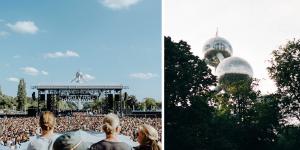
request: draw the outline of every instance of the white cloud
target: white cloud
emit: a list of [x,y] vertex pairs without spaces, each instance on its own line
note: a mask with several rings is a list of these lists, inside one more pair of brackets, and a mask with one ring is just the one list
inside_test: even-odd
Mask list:
[[45,54],[45,58],[56,58],[71,57],[79,57],[79,54],[77,52],[70,50],[65,51],[67,52],[57,52],[49,53]]
[[95,79],[95,77],[91,75],[87,74],[83,74],[83,79],[87,81],[89,81]]
[[6,25],[12,30],[15,32],[20,33],[25,33],[34,34],[39,30],[37,26],[36,26],[34,22],[30,21],[19,21],[14,24],[7,23],[9,24]]
[[19,82],[20,79],[13,77],[9,77],[11,78],[7,78],[8,81],[15,82]]
[[0,31],[0,38],[3,37],[5,37],[9,35],[9,33],[4,31]]
[[156,75],[158,74],[148,73],[133,73],[129,75],[131,76],[130,77],[141,79],[148,80],[146,79],[150,79],[158,76]]
[[17,59],[21,57],[20,55],[14,55],[13,58]]
[[70,50],[66,51],[65,55],[68,57],[79,57],[79,54],[73,51],[68,51]]
[[24,67],[20,69],[26,74],[30,75],[35,76],[39,74],[39,70],[33,67]]
[[42,69],[41,74],[46,75],[48,75],[48,72],[47,72],[43,70]]
[[104,6],[115,10],[119,10],[124,8],[128,8],[133,5],[139,2],[140,1],[142,0],[99,0],[100,3],[104,5]]

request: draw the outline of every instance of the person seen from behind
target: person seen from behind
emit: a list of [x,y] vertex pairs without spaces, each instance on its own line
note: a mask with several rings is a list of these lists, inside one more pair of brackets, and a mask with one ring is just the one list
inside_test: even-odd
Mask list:
[[106,138],[94,144],[90,147],[90,150],[131,150],[132,148],[128,145],[125,143],[120,141],[118,137],[118,133],[119,134],[121,130],[120,121],[117,115],[111,113],[106,115],[105,116],[103,120],[103,124],[102,128],[106,135]]
[[55,117],[53,113],[49,111],[44,111],[40,116],[39,124],[42,130],[41,135],[36,136],[36,138],[31,141],[28,145],[27,150],[52,150],[53,140],[53,134],[56,121]]
[[153,127],[149,125],[145,124],[143,124],[138,128],[137,135],[137,140],[140,145],[136,147],[133,148],[136,150],[161,150],[161,144],[158,140],[159,138],[157,130]]

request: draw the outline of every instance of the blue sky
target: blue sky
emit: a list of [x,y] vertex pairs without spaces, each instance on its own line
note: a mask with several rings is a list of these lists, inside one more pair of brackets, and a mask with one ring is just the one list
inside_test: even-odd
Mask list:
[[40,84],[69,84],[74,77],[77,70],[83,72],[87,81],[83,84],[97,84],[101,85],[112,84],[121,84],[129,86],[128,94],[135,95],[140,100],[146,97],[151,97],[161,101],[161,0],[63,0],[52,0],[38,1],[28,0],[20,1],[1,1],[0,10],[0,83],[2,90],[6,95],[15,96],[17,92],[18,79],[24,78],[27,85],[27,95],[31,96],[32,91],[30,86]]

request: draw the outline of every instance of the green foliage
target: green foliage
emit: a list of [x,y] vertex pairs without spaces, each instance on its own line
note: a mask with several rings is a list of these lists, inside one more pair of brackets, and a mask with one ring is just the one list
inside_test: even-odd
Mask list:
[[23,111],[27,108],[25,107],[27,102],[26,90],[26,86],[24,78],[23,80],[22,78],[19,82],[17,96],[17,109]]
[[225,89],[225,91],[234,95],[238,95],[238,93],[244,92],[244,93],[249,91],[251,90],[250,88],[252,81],[252,79],[248,77],[250,76],[244,74],[240,74],[230,73],[231,74],[226,74],[222,76],[219,78],[220,84],[223,89]]
[[271,61],[270,59],[271,66],[267,68],[270,76],[276,83],[278,89],[278,93],[282,96],[280,100],[281,111],[285,117],[296,117],[300,120],[300,78],[300,40],[294,40],[290,41],[285,45],[279,47],[279,49],[273,51]]
[[105,99],[103,98],[101,99],[97,99],[92,102],[91,107],[93,110],[98,110],[102,108],[105,103]]
[[182,41],[178,43],[172,41],[170,37],[165,37],[165,67],[164,65],[165,73],[165,126],[166,130],[165,139],[165,149],[201,149],[205,150],[210,148],[212,138],[210,136],[213,131],[210,127],[212,116],[212,108],[208,104],[210,93],[209,86],[215,85],[216,77],[212,75],[210,70],[204,61],[193,55],[190,51],[190,47],[186,42]]
[[77,105],[73,102],[67,102],[69,101],[66,102],[67,106],[66,105],[67,109],[72,110],[76,110],[77,109]]
[[137,105],[136,110],[139,110],[146,111],[146,103],[142,102],[138,102]]
[[166,108],[178,106],[179,103],[183,107],[189,106],[188,98],[195,96],[205,96],[209,91],[209,86],[215,84],[216,78],[215,76],[211,74],[211,70],[207,66],[205,62],[192,54],[190,46],[184,41],[181,41],[177,43],[172,41],[170,37],[164,37],[165,63],[164,69],[165,73],[165,104]]
[[126,106],[130,108],[132,110],[137,107],[138,104],[137,101],[136,97],[133,95],[129,95],[126,102]]
[[213,106],[215,106],[215,110],[211,127],[214,131],[212,136],[214,137],[212,143],[220,143],[218,144],[213,144],[213,149],[235,149],[239,150],[241,149],[245,150],[262,149],[270,150],[274,149],[277,141],[277,136],[276,134],[280,128],[279,123],[279,117],[280,119],[277,95],[268,95],[260,97],[257,95],[252,103],[249,107],[245,107],[242,112],[235,112],[241,114],[235,114],[233,110],[235,108],[233,103],[230,103],[230,95],[226,93],[216,95],[214,99],[218,99],[213,101],[218,102]]
[[216,115],[233,115],[231,116],[235,118],[237,124],[238,123],[245,123],[250,121],[253,114],[253,107],[256,102],[257,102],[257,98],[260,93],[259,91],[255,91],[253,90],[257,85],[257,81],[252,82],[253,79],[250,79],[247,75],[243,76],[239,75],[235,76],[237,74],[232,74],[229,76],[223,76],[220,80],[220,84],[223,89],[225,89],[224,93],[218,94],[213,96],[211,102],[216,109]]
[[83,103],[83,110],[88,110],[92,108],[92,104],[94,104],[90,102],[87,102]]
[[16,106],[16,102],[13,97],[4,95],[2,95],[4,94],[0,95],[0,109],[12,109],[14,105],[15,106]]
[[37,101],[33,101],[31,97],[27,97],[27,105],[26,106],[27,108],[32,107],[36,108],[38,105]]
[[156,101],[156,109],[158,109],[162,110],[162,102],[160,101]]
[[194,96],[196,97],[191,97],[190,102],[191,103],[190,107],[174,107],[164,110],[169,113],[173,113],[173,115],[166,116],[165,123],[166,128],[165,135],[165,148],[174,150],[175,149],[186,149],[193,150],[204,149],[202,150],[208,149],[211,145],[211,139],[212,141],[211,134],[214,132],[211,127],[212,108],[208,106],[206,98],[202,98],[199,96]]
[[68,102],[60,100],[56,103],[58,103],[58,109],[61,110],[70,110],[71,109],[67,103]]
[[147,110],[153,110],[157,108],[156,104],[156,100],[152,98],[151,98],[147,97],[149,98],[144,98],[144,102]]
[[300,145],[300,127],[291,126],[287,126],[282,129],[283,130],[279,133],[279,137],[278,142],[276,146],[276,150],[294,150],[299,149]]

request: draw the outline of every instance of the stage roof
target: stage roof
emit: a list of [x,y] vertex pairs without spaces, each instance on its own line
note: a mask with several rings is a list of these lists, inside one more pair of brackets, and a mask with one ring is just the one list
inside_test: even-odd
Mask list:
[[108,90],[112,89],[110,90],[121,89],[119,90],[123,89],[127,89],[129,88],[128,86],[120,85],[35,85],[37,86],[32,86],[32,89],[43,90],[58,90],[62,89],[60,90],[72,89],[70,90],[75,89],[82,89],[99,90],[104,89]]

